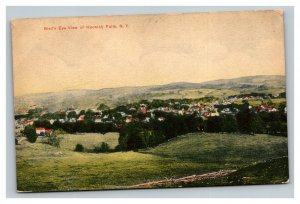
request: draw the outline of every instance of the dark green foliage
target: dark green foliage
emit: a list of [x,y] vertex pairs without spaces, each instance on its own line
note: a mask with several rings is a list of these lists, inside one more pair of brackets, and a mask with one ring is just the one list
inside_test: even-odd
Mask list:
[[194,115],[188,115],[184,116],[184,120],[186,125],[188,129],[187,131],[190,132],[203,131],[204,129],[204,125],[205,127],[203,119],[201,117],[197,117],[197,116],[193,114]]
[[15,145],[18,145],[18,141],[15,137]]
[[77,121],[73,123],[69,122],[61,123],[59,121],[55,121],[52,126],[52,128],[56,130],[59,129],[60,129],[68,133],[73,133],[80,132],[78,133],[97,132],[103,134],[110,132],[116,131],[115,127],[114,127],[113,123],[95,123],[94,121],[90,120],[86,119],[88,120],[81,121]]
[[130,123],[125,125],[120,131],[119,142],[120,148],[123,150],[128,150],[140,148],[144,147],[144,145],[140,135],[143,129],[140,123],[134,122],[135,123]]
[[113,130],[112,124],[102,123],[98,123],[96,124],[95,125],[95,132],[100,132],[98,133],[104,134]]
[[76,124],[76,132],[95,132],[93,131],[94,127],[94,123],[91,121],[83,120],[85,121],[77,121]]
[[91,109],[88,109],[85,113],[85,120],[92,120],[95,114]]
[[79,115],[84,115],[85,114],[85,110],[81,110],[78,115],[81,116]]
[[34,108],[36,109],[31,109],[29,110],[27,116],[28,114],[28,118],[35,118],[40,116],[43,111],[43,109],[41,108]]
[[206,122],[206,129],[204,129],[208,132],[222,132],[223,122],[222,118],[218,116],[213,116],[215,117],[209,117]]
[[274,122],[269,122],[267,128],[267,130],[268,134],[273,135],[282,135],[287,136],[287,123],[283,123],[278,121],[272,121]]
[[77,144],[74,150],[74,151],[79,152],[83,152],[84,150],[84,146],[81,144]]
[[254,134],[259,133],[263,133],[264,131],[264,121],[258,116],[260,115],[258,115],[254,113],[255,114],[251,114],[249,120],[249,129],[250,133]]
[[169,102],[165,100],[154,99],[151,103],[151,108],[154,108],[165,107],[169,105]]
[[284,110],[286,106],[286,103],[280,103],[278,106],[278,111],[276,112],[269,112],[271,113],[263,112],[259,113],[258,115],[261,119],[265,125],[266,128],[263,129],[264,131],[265,132],[272,135],[276,135],[287,136],[287,116]]
[[54,131],[53,133],[52,133],[48,135],[43,138],[43,142],[52,146],[59,148],[60,146],[60,144],[63,138],[58,136],[57,135]]
[[170,139],[179,136],[177,135],[185,134],[183,133],[187,132],[187,127],[185,122],[184,121],[183,117],[178,116],[171,114],[165,119],[164,124],[164,128],[163,130],[166,137],[166,139]]
[[198,131],[203,130],[204,126],[204,123],[201,117],[197,117],[195,114],[189,115],[183,115],[183,116],[172,114],[166,114],[165,117],[165,121],[161,122],[162,124],[158,130],[162,131],[163,133],[166,137],[166,139],[170,139],[186,133],[194,132]]
[[56,112],[54,113],[46,113],[41,116],[40,115],[40,120],[45,120],[56,119],[54,120],[60,119],[64,119],[66,117],[66,113],[64,112]]
[[181,116],[169,113],[158,112],[159,117],[163,117],[166,119],[163,121],[159,121],[156,119],[152,120],[147,124],[140,122],[134,122],[126,124],[123,128],[120,129],[120,134],[119,141],[120,149],[125,150],[131,150],[141,148],[146,148],[155,146],[167,140],[178,136],[186,133],[199,131],[204,129],[204,124],[202,118],[195,115],[187,115]]
[[249,125],[250,123],[250,118],[252,113],[251,113],[250,109],[249,109],[247,104],[244,104],[243,108],[240,111],[236,116],[238,125],[238,129],[239,129],[241,133],[247,133],[247,134],[251,133],[251,129]]
[[[71,111],[67,116],[69,118],[76,118],[80,115],[85,115],[85,119],[82,121],[60,123],[57,119],[52,125],[45,119],[51,116],[58,118],[63,116],[61,112],[53,113],[48,113],[41,116],[39,120],[34,123],[36,126],[56,130],[60,129],[65,132],[70,133],[87,133],[92,132],[104,134],[108,132],[120,132],[119,149],[123,150],[127,150],[152,147],[172,138],[188,133],[200,131],[229,133],[238,132],[246,134],[254,134],[265,133],[275,135],[287,136],[287,118],[285,108],[287,103],[281,103],[275,107],[279,110],[275,112],[258,112],[253,108],[249,108],[249,103],[246,101],[239,105],[234,103],[227,105],[215,105],[215,108],[222,110],[224,108],[229,108],[234,115],[222,114],[219,116],[208,117],[203,120],[199,113],[181,115],[157,110],[153,111],[154,117],[148,112],[140,112],[140,104],[145,104],[148,110],[154,108],[169,107],[177,110],[188,109],[188,104],[196,103],[201,104],[215,100],[217,99],[213,97],[206,97],[199,99],[182,99],[154,100],[152,101],[142,100],[138,103],[116,106],[118,107],[110,109],[104,104],[100,104],[98,108],[102,110],[102,116],[107,116],[99,123],[95,123],[94,119],[102,117],[97,113],[90,110],[83,110],[77,115],[75,111]],[[125,123],[125,118],[120,112],[131,115],[135,122]],[[42,110],[31,110],[31,115]],[[148,119],[145,123],[146,116]],[[255,96],[255,93],[250,94]],[[272,96],[265,96],[269,98]]]
[[38,136],[37,135],[35,130],[35,126],[27,125],[29,126],[26,126],[22,132],[30,143],[32,143],[36,142]]
[[238,127],[236,118],[232,115],[223,115],[225,116],[220,116],[222,120],[222,132],[233,133],[231,132],[236,132],[238,131]]
[[241,133],[251,134],[260,133],[264,133],[264,130],[265,124],[260,115],[252,111],[252,110],[248,108],[249,106],[249,104],[248,103],[244,103],[242,108],[238,114],[236,115],[238,127]]
[[70,118],[77,118],[78,117],[75,111],[72,111],[68,113],[67,117]]
[[121,129],[120,133],[119,142],[119,146],[118,148],[122,150],[129,150],[141,148],[146,148],[154,146],[159,144],[165,141],[166,140],[164,134],[160,131],[153,130],[145,128],[142,123],[136,122],[135,123],[131,123],[127,124]]
[[45,120],[37,120],[39,121],[35,121],[34,124],[35,127],[43,127],[48,129],[52,128],[52,126],[49,121]]
[[29,115],[27,114],[15,114],[15,120],[21,119],[24,118],[29,118]]
[[105,153],[110,151],[111,150],[109,145],[107,143],[103,142],[98,146],[95,146],[93,150],[93,152],[98,153]]
[[279,94],[279,97],[282,98],[286,98],[286,92],[283,92]]
[[58,129],[62,129],[63,125],[62,123],[61,123],[57,120],[56,119],[52,125],[52,128],[56,130]]

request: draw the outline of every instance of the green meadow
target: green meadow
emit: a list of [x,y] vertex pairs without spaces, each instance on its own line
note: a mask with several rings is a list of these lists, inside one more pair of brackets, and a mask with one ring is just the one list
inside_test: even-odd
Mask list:
[[[17,187],[18,191],[34,192],[57,191],[88,190],[115,189],[132,188],[132,185],[158,180],[176,178],[222,170],[237,170],[246,168],[269,161],[274,158],[281,158],[287,155],[287,138],[265,135],[218,134],[216,133],[193,133],[180,136],[158,146],[150,149],[141,149],[137,151],[106,153],[97,153],[75,152],[73,148],[79,143],[85,147],[90,148],[103,142],[107,142],[112,149],[118,144],[118,133],[96,134],[88,134],[75,135],[69,134],[61,135],[63,139],[59,148],[53,147],[43,143],[40,138],[36,143],[29,143],[22,138],[20,144],[16,145],[17,161]],[[280,174],[275,180],[269,182],[281,183],[285,181],[288,175],[284,175]],[[210,181],[213,185],[218,185],[216,181]],[[220,180],[219,184],[224,184],[224,180]],[[207,186],[200,183],[195,186]]]

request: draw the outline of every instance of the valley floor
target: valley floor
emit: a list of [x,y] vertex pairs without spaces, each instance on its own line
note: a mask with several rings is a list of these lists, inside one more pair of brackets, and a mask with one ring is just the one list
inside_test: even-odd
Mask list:
[[[210,133],[194,133],[183,135],[160,145],[154,148],[140,150],[136,152],[131,151],[127,152],[103,153],[98,154],[92,153],[82,153],[73,151],[77,143],[81,143],[85,146],[90,146],[97,145],[101,142],[106,141],[113,149],[118,143],[118,133],[108,133],[104,135],[99,134],[63,135],[64,139],[61,144],[61,148],[56,148],[39,142],[32,144],[25,141],[16,146],[17,158],[17,187],[18,191],[34,192],[88,190],[113,189],[135,188],[134,186],[139,184],[156,181],[179,178],[224,170],[241,170],[263,163],[271,161],[275,158],[286,158],[287,154],[287,138],[264,135],[216,134]],[[254,177],[261,177],[266,179],[254,179],[251,184],[280,183],[287,181],[288,177],[288,171],[281,172],[279,176],[269,176],[267,170],[262,173],[254,174]],[[214,185],[231,185],[225,180],[220,180],[218,184],[216,179],[208,182]],[[203,183],[188,184],[194,186],[206,186],[209,184]],[[177,187],[183,184],[175,184],[167,187]],[[247,184],[247,182],[240,183],[232,183],[232,185],[241,184]],[[243,177],[247,177],[244,170]],[[271,174],[276,174],[276,171],[272,171]]]

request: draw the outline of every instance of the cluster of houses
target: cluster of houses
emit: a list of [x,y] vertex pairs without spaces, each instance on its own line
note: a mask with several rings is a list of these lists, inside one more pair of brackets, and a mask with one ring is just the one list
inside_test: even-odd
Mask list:
[[271,106],[270,106],[263,104],[261,105],[253,108],[251,106],[251,110],[252,109],[257,113],[262,112],[276,112],[277,110],[277,109]]
[[[221,107],[219,105],[229,105],[233,103],[237,100],[259,100],[263,99],[259,96],[244,96],[242,97],[236,96],[234,97],[229,97],[222,100],[221,101],[215,100],[213,102],[201,103],[183,104],[179,102],[169,103],[169,105],[156,108],[148,108],[147,104],[140,104],[134,107],[128,107],[128,110],[114,112],[115,114],[111,115],[104,111],[98,110],[90,110],[93,116],[92,119],[95,123],[112,123],[116,124],[121,122],[128,123],[138,121],[148,122],[152,119],[160,121],[164,121],[166,119],[159,113],[172,113],[178,115],[187,115],[196,114],[200,117],[206,118],[208,117],[224,115],[234,115],[240,111],[236,108],[230,108],[226,107],[222,109],[217,107]],[[78,121],[83,121],[87,119],[85,113],[73,108],[68,108],[65,112],[65,118],[55,119],[49,119],[50,124],[52,124],[56,121],[59,121],[61,123],[74,123]],[[25,118],[15,119],[16,130],[22,130],[25,126],[29,125],[33,125],[35,121],[39,120],[38,118],[28,119]],[[255,107],[248,107],[257,113],[262,112],[277,112],[276,108],[266,105],[262,105]],[[53,130],[37,127],[36,130],[36,134],[42,136],[51,134]],[[142,114],[144,117],[137,117],[137,113]]]
[[39,127],[37,128],[36,129],[36,134],[40,136],[47,136],[52,134],[53,130],[52,129],[48,129]]
[[[39,118],[31,119],[27,119],[23,118],[21,119],[15,120],[15,130],[16,136],[19,136],[24,128],[29,125],[33,125],[35,120],[36,122],[38,119]],[[47,136],[52,134],[53,132],[53,130],[52,129],[48,129],[41,127],[37,127],[36,130],[36,134],[39,136]]]

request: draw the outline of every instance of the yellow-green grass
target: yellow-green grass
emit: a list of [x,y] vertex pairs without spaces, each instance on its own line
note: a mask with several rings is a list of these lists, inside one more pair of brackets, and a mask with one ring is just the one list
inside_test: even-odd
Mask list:
[[281,103],[286,102],[286,98],[274,98],[276,99],[271,99],[272,102],[276,104],[277,104]]
[[[64,135],[70,137],[62,143],[61,148],[56,148],[39,142],[32,144],[24,142],[16,146],[17,152],[17,186],[19,191],[59,191],[113,189],[128,188],[132,185],[169,178],[177,178],[196,174],[200,174],[223,169],[237,169],[269,158],[273,158],[287,155],[287,138],[264,135],[248,136],[250,135],[220,134],[208,134],[194,133],[181,136],[168,142],[151,149],[132,152],[100,153],[102,154],[74,152],[72,146],[79,141],[78,137],[85,137],[85,135]],[[117,140],[114,134],[110,134],[108,138],[102,140],[113,145]],[[91,138],[96,135],[87,134],[86,136]],[[91,141],[85,145],[93,145]],[[99,142],[97,137],[95,143]],[[85,142],[80,139],[83,144]]]
[[288,154],[287,147],[287,138],[283,137],[277,137],[264,134],[251,135],[235,134],[209,133],[190,133],[173,139],[167,143],[162,144],[154,148],[147,150],[141,150],[141,152],[148,153],[169,158],[173,158],[200,163],[205,163],[209,166],[217,166],[221,169],[231,168],[236,169],[249,165],[253,163],[262,161],[266,159],[275,158],[285,156]]
[[[254,106],[259,106],[259,105],[268,103],[269,100],[268,99],[266,100],[248,100],[249,105]],[[286,98],[276,98],[274,99],[270,99],[275,105],[276,106],[281,103],[286,102]],[[243,103],[242,100],[238,100],[233,103],[239,104],[239,105]]]
[[211,89],[189,89],[187,90],[174,90],[165,92],[153,93],[146,93],[133,98],[130,98],[134,101],[136,101],[144,99],[150,100],[155,99],[165,100],[170,99],[180,99],[187,98],[194,99],[201,98],[207,96],[213,96],[222,98],[231,95],[236,95],[241,93],[238,91],[233,90],[229,90],[223,89],[225,90]]
[[183,90],[179,92],[183,97],[184,98],[199,98],[207,96],[211,96],[222,97],[231,95],[235,95],[240,93],[239,91],[229,90],[223,89],[225,90],[211,89],[193,89],[191,90]]
[[213,96],[222,98],[225,97],[232,95],[246,94],[255,93],[262,93],[276,95],[274,94],[279,94],[286,91],[284,90],[286,89],[272,89],[257,91],[240,91],[236,90],[220,89],[190,89],[186,90],[176,90],[167,92],[157,93],[150,93],[142,95],[143,98],[158,99],[166,100],[171,98],[175,99],[184,98],[201,98],[207,96]]
[[31,144],[26,146],[26,150],[18,150],[17,169],[18,191],[60,191],[83,190],[114,189],[127,188],[131,185],[166,178],[175,178],[190,175],[196,173],[202,173],[205,169],[204,165],[200,164],[173,159],[165,158],[153,155],[134,152],[122,152],[106,154],[82,153],[73,152],[61,153],[59,149],[52,147],[45,148],[45,144]]
[[62,135],[63,139],[61,143],[61,148],[63,149],[70,150],[74,150],[76,144],[82,144],[85,148],[89,149],[94,147],[92,146],[98,145],[104,142],[108,143],[111,148],[116,148],[114,147],[118,145],[118,142],[119,134],[114,132],[110,132],[105,134],[93,133],[88,133],[75,135],[73,134],[66,134]]
[[241,92],[244,93],[253,93],[251,92],[260,93],[270,94],[274,95],[282,93],[286,91],[286,89],[266,89],[268,90],[263,90],[249,91]]

